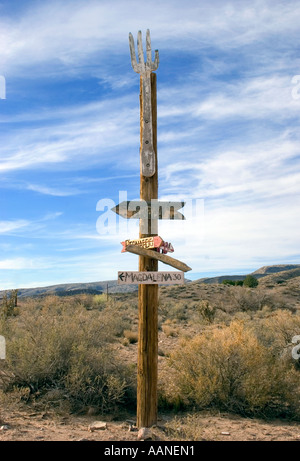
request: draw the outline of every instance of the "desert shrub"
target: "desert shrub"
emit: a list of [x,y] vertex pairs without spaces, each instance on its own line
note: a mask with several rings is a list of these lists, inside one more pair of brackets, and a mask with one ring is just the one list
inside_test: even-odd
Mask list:
[[[80,304],[71,304],[64,300],[52,298],[38,303],[32,301],[22,306],[22,313],[17,317],[2,321],[1,330],[6,339],[6,347],[7,351],[5,363],[0,363],[6,374],[0,374],[0,384],[5,392],[18,388],[28,389],[31,396],[43,395],[48,389],[63,389],[65,397],[70,401],[73,409],[84,405],[94,405],[101,411],[107,411],[118,402],[121,403],[126,392],[126,371],[114,352],[111,344],[122,329],[122,318],[117,313],[114,306],[101,312],[97,310],[88,311]],[[3,375],[10,378],[1,381]]]
[[253,276],[248,274],[243,282],[243,286],[251,288],[255,288],[258,284],[258,280]]
[[226,279],[222,281],[223,286],[224,285],[237,286],[243,286],[244,283],[243,280],[235,280],[237,281],[229,280]]
[[185,322],[188,318],[190,305],[189,301],[186,302],[181,300],[172,300],[169,299],[165,300],[160,300],[158,310],[160,315],[163,320],[167,319],[181,322]]
[[277,310],[276,312],[272,312],[272,315],[262,321],[257,323],[255,328],[256,334],[260,341],[267,347],[277,356],[284,356],[292,361],[291,357],[292,341],[291,343],[293,337],[300,334],[300,315],[293,313],[288,310]]
[[234,310],[249,311],[256,311],[267,305],[273,307],[274,303],[273,298],[263,289],[258,287],[254,290],[250,288],[237,286],[233,288],[229,287],[229,297],[231,300],[231,304]]
[[89,293],[83,293],[85,294],[77,295],[75,298],[77,304],[84,307],[89,310],[93,309],[94,302],[95,296]]
[[10,316],[17,315],[18,312],[17,307],[17,300],[18,290],[12,290],[9,295],[5,292],[2,299],[2,306],[0,306],[0,315],[6,318]]
[[164,323],[166,324],[162,325],[162,330],[167,337],[171,337],[178,336],[178,328],[177,328],[173,326],[169,323]]
[[[183,416],[176,416],[168,421],[165,425],[165,432],[171,437],[173,437],[173,440],[182,441],[194,441],[209,440],[205,432],[208,426],[207,421],[201,414],[194,413]],[[219,435],[219,431],[216,428],[212,436],[215,442],[218,435]],[[211,423],[209,426],[211,432]],[[205,433],[205,439],[203,438]]]
[[178,301],[172,305],[168,313],[168,318],[172,320],[181,321],[186,321],[188,317],[188,310],[189,306],[186,302]]
[[130,344],[137,343],[138,339],[138,333],[134,331],[130,330],[124,330],[123,334],[125,338],[126,339],[127,339]]
[[277,358],[264,346],[258,340],[253,331],[246,328],[242,322],[234,321],[230,326],[221,328],[214,328],[191,340],[183,342],[170,356],[170,366],[173,371],[172,379],[164,389],[166,399],[173,400],[178,407],[178,400],[189,406],[194,406],[201,409],[211,407],[239,413],[246,415],[275,416],[294,414],[298,411],[296,402],[299,397],[299,377],[294,369]]
[[226,279],[222,281],[223,286],[224,285],[237,286],[243,286],[243,280],[239,280],[233,281],[235,280],[228,280]]
[[162,318],[163,319],[167,318],[172,308],[172,302],[171,302],[168,300],[162,300],[160,299],[159,301],[158,312]]
[[91,406],[95,407],[102,413],[114,410],[116,406],[123,402],[127,385],[125,378],[117,361],[115,356],[106,348],[92,348],[85,344],[73,344],[68,365],[68,371],[63,380],[63,387],[73,405],[73,409],[81,409],[82,407]]
[[203,319],[209,323],[213,323],[214,319],[215,319],[216,311],[217,310],[216,306],[211,304],[207,300],[203,300],[198,304],[196,306],[196,310],[200,315]]
[[102,294],[94,295],[92,302],[93,306],[95,306],[99,308],[100,309],[107,305],[108,299],[108,298],[107,294],[103,293]]

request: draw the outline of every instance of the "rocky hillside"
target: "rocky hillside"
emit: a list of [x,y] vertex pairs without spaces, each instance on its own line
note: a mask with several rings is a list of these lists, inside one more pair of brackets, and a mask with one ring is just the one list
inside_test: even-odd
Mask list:
[[[270,266],[264,266],[253,272],[250,274],[258,279],[269,276],[271,274],[276,274],[288,271],[299,270],[300,272],[300,265],[274,265]],[[221,283],[225,280],[237,281],[245,279],[247,274],[243,275],[227,275],[208,278],[202,278],[197,280],[197,282],[209,284]],[[296,272],[295,274],[294,276],[296,276]]]
[[293,265],[289,264],[291,265],[280,265],[264,266],[252,273],[252,275],[258,278],[264,276],[285,271],[288,271],[296,269],[300,269],[300,265]]
[[260,282],[260,284],[265,286],[275,284],[280,284],[293,280],[293,281],[300,278],[300,267],[296,268],[295,268],[274,273],[267,273]]
[[[108,292],[109,293],[120,293],[136,291],[137,289],[137,285],[125,285],[119,286],[115,280],[108,280],[110,281],[105,281],[85,283],[78,283],[60,284],[51,286],[32,288],[22,288],[18,290],[18,298],[27,297],[44,296],[49,295],[66,296],[86,293],[91,294],[100,294]],[[2,297],[5,291],[0,291],[0,298]]]

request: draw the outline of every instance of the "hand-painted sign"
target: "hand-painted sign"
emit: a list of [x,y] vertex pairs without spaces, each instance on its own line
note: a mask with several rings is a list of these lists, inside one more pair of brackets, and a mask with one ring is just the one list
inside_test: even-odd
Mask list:
[[152,272],[124,271],[118,271],[118,284],[184,284],[184,273],[180,271],[162,272]]
[[174,252],[174,249],[171,243],[166,242],[162,242],[162,244],[155,250],[163,254],[167,254],[169,252]]
[[137,239],[131,239],[133,240],[128,239],[120,243],[123,245],[121,252],[126,252],[128,244],[129,245],[136,245],[142,248],[150,249],[154,249],[158,252],[161,253],[166,254],[169,252],[174,252],[174,249],[171,243],[165,242],[163,241],[161,237],[157,236],[150,236],[152,237],[148,237]]
[[131,219],[149,219],[153,220],[158,219],[183,220],[185,219],[184,215],[177,210],[185,206],[185,202],[177,202],[169,201],[163,202],[156,199],[151,199],[151,201],[140,200],[138,201],[124,201],[111,209],[118,214],[124,218]]
[[126,246],[131,245],[137,245],[143,248],[152,249],[156,248],[160,248],[164,243],[160,236],[152,236],[150,237],[142,238],[138,239],[134,239],[132,240],[128,239],[120,243],[124,246],[123,247],[121,252],[125,252],[126,250]]

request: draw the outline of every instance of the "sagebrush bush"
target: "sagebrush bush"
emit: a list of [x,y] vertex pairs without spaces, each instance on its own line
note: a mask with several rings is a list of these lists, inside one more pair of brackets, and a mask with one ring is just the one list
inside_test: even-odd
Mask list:
[[216,407],[221,410],[234,411],[242,414],[272,416],[294,414],[297,406],[295,402],[299,401],[299,376],[294,368],[289,366],[273,354],[263,345],[259,342],[253,331],[245,327],[243,322],[233,321],[230,326],[219,328],[214,327],[191,340],[183,342],[170,356],[170,365],[173,370],[170,382],[164,384],[165,400],[174,401],[178,407],[179,400],[185,405],[195,406],[201,408]]
[[202,300],[199,304],[196,305],[196,311],[200,314],[201,318],[208,322],[209,323],[213,323],[214,320],[216,315],[216,310],[217,310],[216,306],[211,304],[210,302],[206,300]]
[[17,306],[17,300],[18,290],[12,290],[9,295],[5,292],[2,298],[0,308],[0,316],[6,318],[10,316],[17,315],[18,311]]
[[5,374],[0,374],[0,382],[3,375],[2,388],[7,392],[16,388],[28,388],[31,395],[40,395],[51,389],[63,389],[65,397],[69,399],[74,409],[86,405],[93,405],[101,411],[108,411],[115,405],[122,402],[128,385],[126,371],[114,352],[111,344],[122,330],[122,317],[116,313],[116,306],[112,305],[101,312],[97,310],[87,311],[81,304],[77,304],[54,297],[37,302],[32,301],[22,305],[22,311],[17,318],[2,320],[1,330],[6,339],[7,357],[2,366],[5,370]]
[[124,330],[123,334],[125,339],[128,340],[128,343],[133,344],[138,342],[138,332],[130,330]]
[[295,314],[288,310],[278,310],[273,312],[266,318],[260,321],[256,322],[255,332],[260,341],[267,347],[277,356],[292,360],[291,354],[292,340],[293,337],[300,334],[300,314]]

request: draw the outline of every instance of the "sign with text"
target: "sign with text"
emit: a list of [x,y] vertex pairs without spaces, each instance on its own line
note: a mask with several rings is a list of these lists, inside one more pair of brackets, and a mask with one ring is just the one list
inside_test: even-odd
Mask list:
[[146,238],[134,239],[132,240],[128,239],[120,243],[124,246],[123,247],[121,252],[125,252],[126,250],[126,246],[131,245],[137,245],[142,247],[143,248],[153,249],[154,248],[160,248],[164,243],[160,236],[151,236]]
[[170,243],[163,241],[161,237],[157,236],[151,236],[146,238],[134,239],[132,240],[128,239],[122,242],[121,243],[123,247],[121,251],[123,253],[127,251],[127,247],[130,245],[134,245],[147,249],[154,249],[160,253],[166,254],[169,252],[174,252],[174,249],[171,243]]
[[180,271],[160,272],[154,272],[146,271],[142,272],[136,271],[118,271],[118,284],[184,284],[184,272]]

